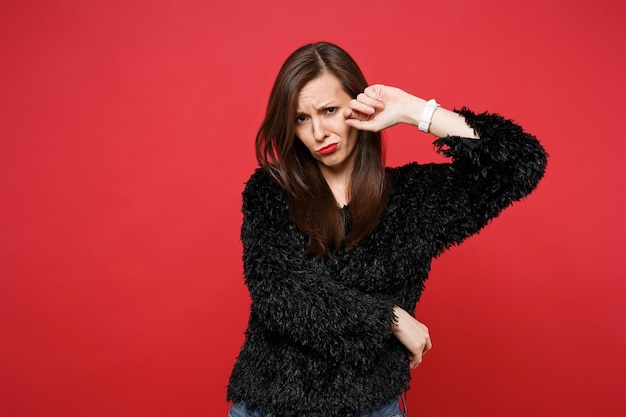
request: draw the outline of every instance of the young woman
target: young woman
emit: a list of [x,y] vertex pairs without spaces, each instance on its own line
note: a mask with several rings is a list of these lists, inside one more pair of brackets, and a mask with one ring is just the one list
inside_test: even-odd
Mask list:
[[[431,346],[428,329],[412,316],[434,257],[477,232],[506,207],[532,192],[545,171],[546,153],[536,139],[509,120],[495,114],[476,114],[467,109],[450,111],[396,88],[380,85],[368,86],[357,64],[343,49],[324,42],[303,46],[290,55],[281,68],[270,95],[266,115],[255,140],[260,167],[250,178],[243,193],[243,223],[241,232],[245,278],[252,300],[246,339],[232,373],[227,396],[233,403],[229,416],[315,417],[402,416],[397,399],[409,388],[410,370],[418,365]],[[385,168],[380,131],[397,123],[408,123],[437,137],[436,146],[453,161],[445,164],[410,164],[396,168]]]

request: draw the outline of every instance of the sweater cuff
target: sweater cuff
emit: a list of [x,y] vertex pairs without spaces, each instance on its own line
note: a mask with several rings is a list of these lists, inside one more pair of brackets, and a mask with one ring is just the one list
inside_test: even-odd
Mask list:
[[512,121],[497,114],[482,113],[476,114],[464,107],[460,110],[453,110],[465,118],[466,122],[480,138],[477,139],[449,136],[433,141],[437,151],[453,159],[452,164],[453,170],[470,181],[477,181],[490,183],[497,188],[503,187],[509,190],[511,199],[518,199],[529,193],[536,185],[544,174],[547,158],[547,154],[535,137],[523,131],[521,127]]

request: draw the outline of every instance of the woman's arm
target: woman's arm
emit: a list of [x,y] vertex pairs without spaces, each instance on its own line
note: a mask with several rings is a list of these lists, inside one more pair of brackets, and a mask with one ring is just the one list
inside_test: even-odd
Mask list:
[[[535,137],[527,133],[517,124],[496,114],[476,114],[465,108],[452,112],[439,107],[434,113],[429,132],[438,137],[434,142],[437,150],[452,159],[451,163],[439,164],[408,164],[397,171],[404,179],[396,187],[398,192],[406,197],[407,217],[427,228],[427,233],[432,239],[434,257],[449,246],[457,244],[477,232],[509,205],[531,193],[545,173],[547,154]],[[358,129],[377,131],[399,123],[418,124],[426,102],[397,88],[379,85],[369,87],[349,104],[351,108],[345,111],[346,123]]]
[[[346,111],[346,123],[360,130],[379,131],[399,123],[406,123],[417,127],[427,102],[423,99],[410,94],[398,88],[378,84],[369,87],[350,102],[351,109]],[[475,132],[467,124],[464,117],[452,111],[440,107],[434,112],[430,126],[429,133],[439,138],[449,136],[456,136],[470,138],[478,138]]]
[[[440,151],[453,159],[449,164],[410,164],[395,171],[404,178],[396,184],[396,193],[406,197],[406,215],[420,239],[427,238],[432,244],[432,255],[436,256],[447,247],[457,244],[478,231],[514,201],[521,199],[532,191],[545,172],[547,154],[537,140],[513,122],[494,114],[476,114],[466,109],[454,112],[439,107],[434,112],[428,132],[439,138],[434,143]],[[418,126],[426,104],[425,100],[393,87],[375,85],[369,87],[350,103],[350,109],[345,111],[346,124],[361,130],[379,131],[399,123]],[[422,356],[431,346],[427,329],[404,310],[397,308],[394,312],[398,318],[392,334],[409,350],[412,367],[417,366]]]
[[363,364],[373,361],[387,347],[392,335],[392,326],[394,321],[393,302],[369,295],[344,285],[338,280],[331,276],[332,272],[323,261],[315,259],[306,253],[306,241],[290,220],[283,193],[264,171],[259,170],[248,182],[243,194],[243,209],[244,219],[241,231],[245,279],[252,299],[252,310],[251,319],[257,326],[265,328],[297,345],[310,350],[325,358]]

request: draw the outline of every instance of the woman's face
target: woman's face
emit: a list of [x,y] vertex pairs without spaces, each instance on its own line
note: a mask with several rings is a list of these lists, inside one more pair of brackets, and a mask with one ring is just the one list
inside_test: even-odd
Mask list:
[[351,172],[358,131],[345,123],[344,110],[349,108],[350,96],[343,90],[339,80],[332,74],[325,72],[320,76],[310,81],[303,87],[298,96],[298,105],[297,109],[295,133],[298,138],[307,148],[313,157],[317,160],[322,172],[331,172],[335,174],[345,174]]

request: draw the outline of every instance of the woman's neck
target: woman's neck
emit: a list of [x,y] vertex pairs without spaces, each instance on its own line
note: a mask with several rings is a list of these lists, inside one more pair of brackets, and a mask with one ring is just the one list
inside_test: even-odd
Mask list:
[[320,166],[321,173],[329,187],[339,207],[344,207],[350,202],[350,178],[349,171],[345,169],[337,171]]

